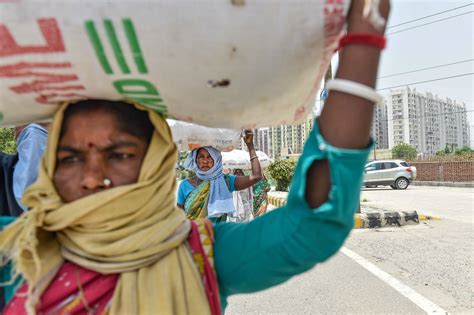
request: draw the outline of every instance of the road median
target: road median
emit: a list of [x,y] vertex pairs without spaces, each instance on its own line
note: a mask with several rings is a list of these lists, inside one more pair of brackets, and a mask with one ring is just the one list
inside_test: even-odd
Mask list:
[[[420,221],[437,220],[441,220],[440,217],[422,214],[417,211],[394,211],[370,207],[361,204],[361,213],[356,213],[354,216],[354,229],[372,228],[395,227],[399,227],[409,225],[415,225],[420,223]],[[270,204],[276,207],[280,207],[285,205],[287,201],[287,192],[281,192],[271,191],[268,196],[269,205]]]

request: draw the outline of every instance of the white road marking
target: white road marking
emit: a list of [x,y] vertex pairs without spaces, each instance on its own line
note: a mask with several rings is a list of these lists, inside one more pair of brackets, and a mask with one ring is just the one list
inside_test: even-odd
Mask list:
[[360,256],[354,252],[345,247],[341,248],[341,252],[356,262],[370,272],[376,276],[381,280],[386,283],[402,295],[406,297],[428,314],[448,314],[448,312],[426,298],[418,293],[395,278],[379,268],[364,258]]

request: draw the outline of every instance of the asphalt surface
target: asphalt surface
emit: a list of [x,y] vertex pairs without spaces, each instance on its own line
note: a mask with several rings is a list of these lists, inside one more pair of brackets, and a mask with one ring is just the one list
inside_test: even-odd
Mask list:
[[[424,314],[424,312],[379,279],[372,279],[368,281],[372,276],[369,272],[341,253],[340,253],[327,262],[302,275],[296,277],[284,284],[259,293],[248,295],[239,295],[231,297],[226,315],[233,314],[313,314],[372,313],[384,313],[388,311],[397,314]],[[391,300],[386,300],[389,295]]]
[[416,210],[422,214],[433,215],[463,223],[473,223],[474,195],[474,188],[433,187],[423,186],[410,186],[405,190],[394,190],[388,187],[370,188],[363,189],[361,196],[362,203],[371,206],[380,206],[387,210],[400,210],[404,211],[411,210]]
[[389,210],[417,210],[424,214],[442,216],[442,221],[427,221],[415,226],[374,229],[354,230],[344,246],[367,261],[377,270],[401,284],[401,288],[389,285],[389,281],[374,272],[369,272],[361,263],[341,252],[329,260],[306,273],[296,277],[281,285],[262,292],[246,295],[237,295],[230,298],[226,314],[412,314],[437,313],[433,311],[426,311],[426,305],[436,310],[444,310],[452,314],[473,314],[474,276],[474,259],[473,206],[474,188],[419,187],[410,186],[407,191],[397,191],[390,189],[364,189],[361,197],[367,199],[367,204]]

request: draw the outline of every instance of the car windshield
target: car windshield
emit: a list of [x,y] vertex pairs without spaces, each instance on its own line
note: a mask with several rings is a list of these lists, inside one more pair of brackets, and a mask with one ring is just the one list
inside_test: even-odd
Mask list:
[[399,164],[405,167],[409,167],[410,165],[409,164],[405,162],[402,162]]

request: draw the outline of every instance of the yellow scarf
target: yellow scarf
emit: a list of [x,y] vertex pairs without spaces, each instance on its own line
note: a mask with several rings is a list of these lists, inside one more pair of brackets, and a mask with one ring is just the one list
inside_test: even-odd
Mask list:
[[57,148],[64,111],[69,104],[64,104],[58,111],[51,126],[47,151],[40,166],[39,177],[26,193],[23,200],[31,209],[19,218],[0,234],[0,250],[12,258],[17,273],[21,273],[29,284],[27,309],[29,313],[34,313],[34,306],[62,263],[66,259],[86,268],[105,274],[114,273],[121,274],[114,293],[110,310],[111,314],[209,314],[210,310],[199,273],[185,242],[191,226],[181,209],[177,208],[175,197],[176,183],[174,172],[177,150],[172,140],[171,133],[165,120],[154,112],[148,109],[149,117],[155,128],[137,183],[118,187],[100,192],[69,203],[62,202],[54,187],[52,180],[55,168]]

